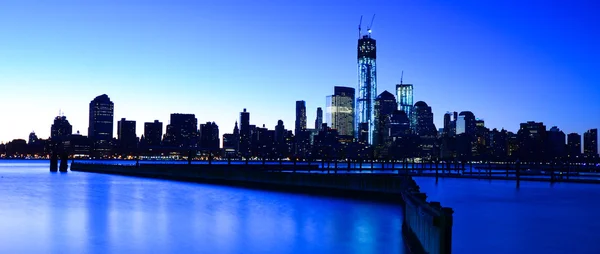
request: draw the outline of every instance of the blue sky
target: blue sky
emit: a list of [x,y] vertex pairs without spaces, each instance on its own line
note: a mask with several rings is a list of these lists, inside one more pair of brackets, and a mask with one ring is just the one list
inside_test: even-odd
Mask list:
[[600,4],[594,1],[358,1],[271,1],[96,0],[57,0],[51,1],[1,0],[0,8],[0,141],[26,137],[33,130],[41,137],[48,138],[53,118],[62,110],[77,131],[87,135],[88,104],[95,96],[105,93],[115,102],[115,120],[125,117],[137,121],[138,134],[143,134],[143,123],[157,119],[167,123],[170,113],[195,113],[199,122],[216,121],[222,134],[231,131],[243,108],[251,112],[251,124],[273,128],[281,118],[288,129],[293,129],[295,100],[306,100],[309,126],[313,126],[316,108],[325,106],[325,97],[332,93],[335,85],[357,87],[356,49],[359,17],[364,14],[364,27],[374,12],[373,36],[378,42],[378,92],[393,91],[404,69],[404,83],[414,83],[415,101],[423,100],[433,107],[436,127],[442,127],[443,112],[470,110],[489,126],[517,131],[519,123],[531,120],[542,121],[549,127],[556,125],[568,133],[600,127],[600,105],[596,98],[600,93],[600,46],[599,19],[596,14]]

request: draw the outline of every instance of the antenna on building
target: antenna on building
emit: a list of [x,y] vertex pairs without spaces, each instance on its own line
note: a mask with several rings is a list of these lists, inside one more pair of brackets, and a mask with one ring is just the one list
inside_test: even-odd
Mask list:
[[370,24],[367,28],[368,34],[369,32],[369,34],[373,31],[371,30],[375,16],[375,13],[373,16]]
[[403,82],[403,70],[401,73],[401,79],[400,83],[402,86]]
[[358,28],[359,34],[358,32],[359,36],[359,40],[361,36],[361,30],[362,20],[363,16],[361,15],[359,24]]

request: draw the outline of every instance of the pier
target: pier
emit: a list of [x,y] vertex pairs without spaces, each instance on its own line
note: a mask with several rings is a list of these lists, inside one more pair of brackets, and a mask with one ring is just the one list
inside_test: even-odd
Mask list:
[[251,164],[247,163],[235,164],[157,164],[143,164],[117,165],[111,164],[75,162],[71,164],[71,171],[139,176],[215,184],[219,184],[321,195],[326,195],[365,199],[400,204],[404,209],[404,219],[401,233],[405,240],[406,248],[413,254],[429,253],[436,254],[451,254],[452,209],[442,207],[439,203],[426,201],[426,195],[420,192],[418,186],[410,176],[396,173],[382,173],[378,174],[364,173],[350,173],[323,168],[316,164],[307,165],[297,164]]

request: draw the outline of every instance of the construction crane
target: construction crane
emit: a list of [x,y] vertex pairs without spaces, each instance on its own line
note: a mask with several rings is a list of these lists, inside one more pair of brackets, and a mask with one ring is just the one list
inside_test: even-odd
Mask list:
[[359,34],[359,39],[361,36],[361,30],[362,20],[363,16],[361,14],[361,16],[358,28]]
[[373,31],[371,30],[375,16],[375,13],[373,16],[370,24],[367,28],[368,34],[369,32],[369,34]]

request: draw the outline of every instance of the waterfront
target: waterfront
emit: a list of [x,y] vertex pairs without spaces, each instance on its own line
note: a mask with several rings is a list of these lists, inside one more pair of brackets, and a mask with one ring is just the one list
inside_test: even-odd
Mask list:
[[[76,253],[99,252],[164,253],[183,252],[248,253],[403,253],[400,231],[402,212],[400,207],[362,201],[312,196],[162,180],[78,172],[60,173],[48,173],[48,161],[0,161],[0,241],[0,253],[31,252]],[[436,185],[434,177],[414,177],[430,198],[454,209],[453,253],[600,253],[600,247],[596,244],[595,235],[600,229],[600,222],[595,220],[600,204],[594,202],[600,194],[600,184],[586,184],[531,182],[522,181],[517,189],[515,181],[440,178]]]
[[48,161],[0,161],[0,249],[0,253],[404,253],[401,235],[402,210],[399,206],[363,201],[256,190],[153,179],[77,172],[59,173],[48,173]]
[[430,200],[438,201],[454,209],[453,244],[453,253],[486,253],[490,254],[513,253],[568,253],[591,254],[600,253],[597,234],[600,230],[600,222],[597,218],[600,207],[600,185],[594,184],[559,183],[521,181],[518,189],[515,181],[447,178],[440,178],[438,184],[433,177],[415,177],[416,182],[420,185],[421,191],[426,192]]

